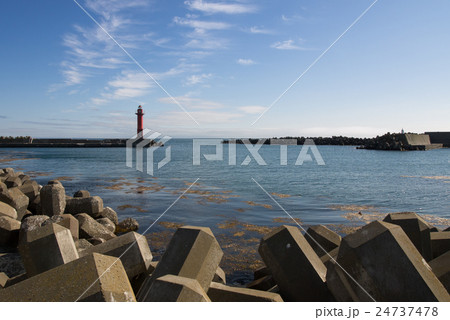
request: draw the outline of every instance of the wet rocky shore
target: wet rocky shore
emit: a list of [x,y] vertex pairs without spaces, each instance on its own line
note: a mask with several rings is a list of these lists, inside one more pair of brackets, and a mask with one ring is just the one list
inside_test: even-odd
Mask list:
[[160,259],[156,262],[151,241],[141,234],[136,220],[130,218],[120,221],[116,212],[104,204],[102,199],[82,189],[68,196],[62,182],[53,180],[42,186],[23,173],[6,168],[0,170],[0,301],[223,301],[270,302],[293,301],[449,301],[450,273],[450,229],[439,230],[414,212],[389,213],[382,220],[373,221],[343,237],[323,225],[311,226],[305,231],[300,223],[270,229],[255,245],[264,265],[254,271],[254,280],[244,288],[227,285],[227,278],[222,266],[224,252],[210,228],[199,226],[177,226]]

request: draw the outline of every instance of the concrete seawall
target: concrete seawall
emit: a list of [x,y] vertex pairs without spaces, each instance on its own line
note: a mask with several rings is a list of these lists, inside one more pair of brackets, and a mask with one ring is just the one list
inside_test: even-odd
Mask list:
[[99,140],[81,139],[34,139],[27,142],[0,142],[0,148],[102,148],[125,147],[127,139],[103,139]]
[[444,147],[449,148],[450,148],[450,132],[426,132],[425,134],[429,135],[432,144],[443,144]]

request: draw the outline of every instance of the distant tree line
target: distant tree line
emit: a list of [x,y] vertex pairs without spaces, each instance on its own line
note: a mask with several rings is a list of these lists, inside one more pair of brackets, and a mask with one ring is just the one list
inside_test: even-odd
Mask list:
[[15,137],[9,136],[0,136],[0,143],[31,143],[32,139],[32,137],[28,136],[19,136]]

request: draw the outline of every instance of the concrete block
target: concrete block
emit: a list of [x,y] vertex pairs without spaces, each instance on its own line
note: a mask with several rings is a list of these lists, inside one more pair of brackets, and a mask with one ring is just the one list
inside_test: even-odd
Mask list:
[[40,190],[40,197],[42,214],[49,215],[47,216],[59,215],[63,214],[66,205],[65,190],[62,184],[49,184],[45,186]]
[[6,287],[7,282],[9,279],[9,278],[5,273],[1,272],[0,273],[0,289],[2,289]]
[[211,302],[211,301],[197,280],[168,274],[168,275],[163,276],[156,279],[151,286],[143,301],[148,302]]
[[22,183],[21,179],[17,176],[9,176],[4,182],[7,187],[10,188],[19,187],[23,184]]
[[8,175],[13,175],[14,173],[14,169],[9,167],[8,168],[4,168],[3,170],[5,174],[6,173]]
[[39,185],[38,185],[36,181],[28,180],[29,181],[24,181],[26,182],[19,187],[19,188],[29,199],[29,203],[32,203],[35,199],[40,193]]
[[51,223],[46,225],[25,233],[19,244],[18,248],[23,260],[26,271],[28,276],[31,277],[54,268],[60,265],[68,263],[79,258],[72,236],[69,230],[59,225]]
[[115,225],[110,219],[106,218],[100,218],[96,219],[96,221],[101,224],[107,229],[111,232],[113,232],[114,234],[116,227]]
[[103,211],[99,214],[97,218],[106,218],[110,219],[116,226],[119,223],[117,214],[113,209],[109,207],[105,207]]
[[226,275],[223,269],[219,267],[218,267],[215,273],[214,277],[212,281],[215,282],[219,283],[226,284]]
[[434,259],[440,256],[450,250],[450,231],[442,231],[444,232],[440,232],[432,233],[430,238],[431,242],[432,255]]
[[272,275],[268,275],[261,278],[255,280],[249,283],[246,287],[250,289],[260,290],[263,291],[267,291],[269,290],[276,285],[276,283],[273,278]]
[[[83,214],[78,214],[74,217],[79,221],[79,237],[87,239],[94,238],[101,238],[107,240],[111,239],[116,237],[116,235],[108,230],[104,226],[97,222],[90,216],[88,214],[82,213]],[[84,199],[83,197],[79,199]]]
[[103,200],[97,196],[86,198],[76,198],[68,199],[66,204],[65,213],[76,214],[85,213],[92,217],[96,218],[99,213],[103,211]]
[[5,288],[9,287],[22,281],[27,279],[28,278],[26,274],[27,273],[23,273],[23,274],[18,275],[11,278],[8,278],[4,287]]
[[210,287],[207,292],[208,295],[212,302],[283,302],[283,300],[279,294],[270,292],[256,290],[245,288],[232,287],[217,283],[212,282]]
[[158,261],[151,261],[147,270],[144,272],[136,276],[132,279],[130,279],[130,282],[135,293],[137,296],[137,294],[142,286],[142,284],[149,278],[156,268]]
[[431,246],[430,241],[430,236],[431,228],[429,224],[423,220],[420,216],[413,212],[401,212],[399,213],[391,213],[386,216],[383,221],[394,224],[400,226],[426,261],[430,261],[432,258]]
[[3,202],[9,205],[15,209],[16,209],[18,217],[18,220],[21,220],[22,218],[26,213],[29,202],[29,200],[27,196],[20,191],[20,189],[16,188],[11,188],[6,191],[7,192],[0,193],[0,202]]
[[336,260],[339,251],[339,247],[336,247],[336,248],[327,253],[320,257],[321,260],[324,265],[332,258]]
[[90,195],[89,191],[85,190],[78,190],[80,191],[76,191],[73,196],[75,198],[89,198],[90,196]]
[[6,192],[8,190],[7,186],[3,183],[4,182],[0,180],[0,193]]
[[442,231],[450,231],[450,227],[447,227],[447,228]]
[[0,216],[0,246],[12,247],[16,247],[19,239],[20,222],[14,219],[7,216]]
[[139,224],[136,219],[131,218],[127,218],[117,224],[115,232],[118,233],[122,233],[136,231],[139,229]]
[[330,301],[330,296],[325,283],[326,269],[324,265],[296,226],[281,226],[264,237],[261,241],[259,248],[259,252],[264,262],[270,270],[284,300],[289,301]]
[[81,254],[84,256],[93,253],[98,253],[119,258],[120,258],[130,280],[131,279],[138,275],[147,271],[153,258],[146,237],[134,232],[130,232],[92,247],[86,248]]
[[83,256],[82,251],[83,251],[93,246],[90,242],[85,239],[80,239],[76,241],[75,240],[75,245],[77,249],[79,256]]
[[381,302],[410,301],[448,301],[450,298],[446,290],[433,273],[428,265],[400,226],[384,222],[376,221],[365,226],[354,233],[343,238],[336,261],[352,278],[347,275],[340,267],[330,260],[327,264],[327,284],[337,301],[372,301],[372,298]]
[[268,275],[271,275],[270,269],[266,266],[262,266],[254,271],[254,279],[258,279]]
[[35,199],[31,202],[30,201],[28,209],[34,214],[37,215],[42,215],[42,210],[40,198],[40,194],[38,194]]
[[0,202],[0,216],[6,216],[13,219],[17,219],[17,212],[14,208],[7,204],[3,202]]
[[22,186],[25,182],[30,181],[31,181],[31,177],[28,175],[22,173],[17,176],[21,179],[22,182]]
[[223,253],[217,241],[209,228],[203,227],[184,226],[178,229],[173,236],[165,252],[152,275],[144,283],[137,297],[138,301],[142,301],[147,294],[153,281],[158,278],[168,274],[176,275],[197,280],[204,291],[208,290],[209,286],[213,279],[223,255]]
[[135,297],[121,262],[115,258],[94,253],[94,254],[78,259],[35,276],[0,291],[0,302],[64,302],[85,301],[100,302],[104,301],[111,302],[119,302],[123,301],[134,302]]
[[435,275],[444,286],[446,288],[447,292],[450,292],[450,251],[447,251],[447,252],[429,262],[429,265]]
[[76,242],[79,238],[79,223],[77,219],[70,214],[63,214],[61,215],[56,215],[45,221],[42,225],[45,225],[51,223],[55,223],[68,229],[71,233],[74,240]]
[[44,215],[33,215],[26,217],[22,220],[20,230],[20,238],[22,238],[24,234],[33,230],[37,229],[42,226],[44,222],[50,219],[48,216]]
[[341,241],[341,237],[336,233],[325,226],[321,225],[317,225],[309,227],[305,235],[305,238],[319,257],[323,256],[327,252],[331,251],[339,246]]
[[94,246],[97,246],[98,245],[106,242],[106,240],[102,238],[94,237],[95,238],[90,238],[86,240]]

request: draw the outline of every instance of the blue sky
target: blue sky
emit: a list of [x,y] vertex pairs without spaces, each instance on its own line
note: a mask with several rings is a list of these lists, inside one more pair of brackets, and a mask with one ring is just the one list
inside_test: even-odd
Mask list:
[[[288,135],[327,136],[333,135],[370,136],[403,129],[415,132],[449,130],[450,78],[450,2],[445,0],[380,0],[291,88],[271,108],[267,109],[375,0],[356,0],[234,0],[180,0],[78,0],[79,4],[147,71],[149,76],[104,33],[73,0],[16,0],[0,2],[0,32],[2,47],[0,51],[0,135],[29,135],[37,137],[130,137],[135,133],[136,121],[134,113],[138,105],[142,104],[146,113],[145,127],[176,137],[267,137]],[[188,112],[190,117],[169,97],[168,92]],[[168,93],[156,84],[153,77]],[[254,124],[264,110],[264,115]]]

